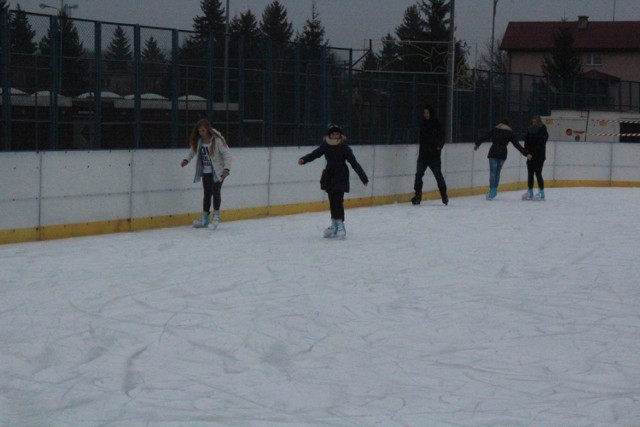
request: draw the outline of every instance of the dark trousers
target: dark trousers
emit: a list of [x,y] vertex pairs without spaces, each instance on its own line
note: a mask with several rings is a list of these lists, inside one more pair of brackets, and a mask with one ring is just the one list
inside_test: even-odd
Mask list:
[[333,192],[328,194],[329,204],[330,206],[331,218],[336,220],[340,220],[344,221],[344,192]]
[[203,204],[203,212],[210,212],[212,197],[213,199],[213,207],[214,211],[218,211],[220,209],[221,201],[221,191],[222,181],[213,182],[213,174],[202,174],[202,182],[204,191]]
[[528,180],[528,188],[532,189],[534,185],[534,174],[535,176],[540,190],[544,190],[544,181],[542,175],[542,171],[545,159],[538,159],[534,158],[526,162],[527,166]]
[[441,170],[441,159],[439,158],[429,159],[418,158],[417,162],[414,186],[415,194],[421,196],[423,185],[423,177],[427,168],[430,168],[436,181],[441,197],[444,202],[447,198],[447,188],[444,177]]

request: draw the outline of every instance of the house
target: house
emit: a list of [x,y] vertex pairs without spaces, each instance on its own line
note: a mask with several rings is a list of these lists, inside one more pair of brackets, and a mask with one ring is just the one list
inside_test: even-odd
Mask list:
[[546,56],[550,56],[555,47],[554,38],[562,26],[567,26],[574,37],[574,49],[581,56],[583,71],[583,84],[579,86],[589,100],[583,103],[582,107],[618,106],[615,108],[632,109],[639,109],[640,73],[640,21],[596,21],[590,22],[587,16],[579,16],[577,21],[534,22],[509,22],[499,49],[507,52],[507,65],[509,73],[543,76],[543,61]]
[[574,37],[574,48],[582,57],[583,69],[587,78],[610,79],[615,82],[624,81],[640,82],[640,21],[598,21],[590,22],[587,16],[580,16],[577,21],[535,22],[509,22],[499,49],[506,51],[508,56],[508,68],[510,73],[543,75],[542,63],[545,56],[549,56],[554,48],[554,37],[562,25],[568,26]]

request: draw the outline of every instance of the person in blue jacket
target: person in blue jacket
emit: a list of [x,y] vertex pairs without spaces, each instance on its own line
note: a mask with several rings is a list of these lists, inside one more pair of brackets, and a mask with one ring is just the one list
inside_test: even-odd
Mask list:
[[518,141],[506,118],[504,119],[490,131],[478,139],[475,144],[474,150],[477,150],[482,143],[488,141],[492,142],[488,155],[490,170],[490,179],[489,192],[486,196],[487,200],[493,200],[497,195],[497,190],[499,183],[501,170],[507,158],[507,147],[510,141],[521,154],[529,159],[532,157],[526,153],[524,148]]
[[331,226],[325,230],[324,237],[344,239],[346,235],[346,229],[344,223],[344,194],[350,192],[350,187],[348,162],[358,175],[363,184],[367,187],[369,180],[366,173],[356,159],[352,150],[346,143],[347,139],[339,125],[329,124],[327,135],[316,149],[298,160],[298,165],[303,165],[324,156],[326,160],[326,165],[321,182],[321,188],[327,192],[331,215]]

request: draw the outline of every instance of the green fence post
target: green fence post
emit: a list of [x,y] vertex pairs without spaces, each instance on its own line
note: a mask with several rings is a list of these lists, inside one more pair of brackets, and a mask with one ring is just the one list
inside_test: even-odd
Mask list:
[[0,70],[2,82],[2,116],[4,124],[3,129],[3,139],[2,150],[9,151],[11,147],[11,97],[10,64],[10,56],[9,51],[10,47],[9,38],[9,14],[8,9],[4,7],[0,7],[0,44],[2,51],[1,62],[2,66]]
[[94,112],[94,140],[89,143],[92,149],[100,149],[102,145],[101,142],[102,108],[101,100],[102,82],[102,27],[100,22],[95,22],[94,31],[94,47],[95,53],[94,64],[95,68],[94,77]]
[[49,98],[49,148],[53,150],[58,149],[58,128],[59,124],[58,111],[58,99],[60,79],[60,65],[62,58],[62,47],[60,37],[61,27],[56,17],[52,16],[50,18],[51,37],[50,42],[50,67],[49,72],[52,77],[51,80]]
[[178,147],[179,132],[178,103],[178,97],[180,81],[179,64],[179,44],[178,31],[174,29],[172,32],[172,55],[171,62],[172,60],[171,71],[171,90],[172,108],[171,112],[172,124],[172,145],[174,148]]

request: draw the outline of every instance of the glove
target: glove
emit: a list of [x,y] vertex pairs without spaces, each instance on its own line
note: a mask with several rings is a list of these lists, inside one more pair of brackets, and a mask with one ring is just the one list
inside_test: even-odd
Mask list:
[[533,156],[531,154],[527,154],[526,156],[527,160],[531,160]]
[[221,180],[223,180],[229,175],[230,171],[228,169],[224,169],[221,175]]
[[187,165],[188,164],[188,160],[187,159],[183,159],[181,162],[181,167],[183,167]]

